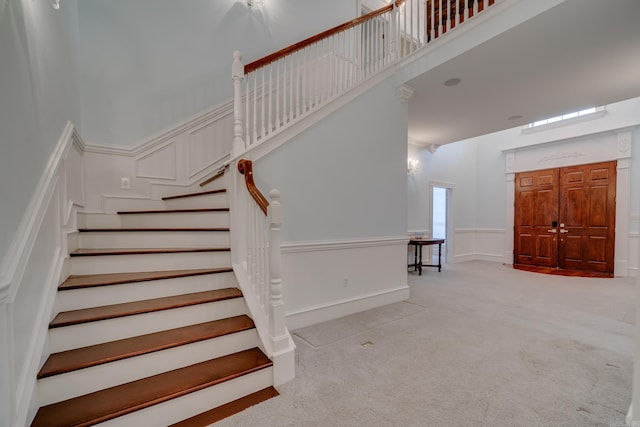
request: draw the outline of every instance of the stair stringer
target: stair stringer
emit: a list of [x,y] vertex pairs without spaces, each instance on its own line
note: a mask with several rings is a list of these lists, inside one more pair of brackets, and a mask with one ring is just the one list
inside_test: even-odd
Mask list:
[[265,314],[260,302],[252,286],[245,266],[240,263],[233,263],[232,265],[238,285],[243,294],[249,315],[254,322],[258,334],[259,342],[259,348],[273,361],[273,383],[275,387],[279,386],[295,379],[295,344],[287,328],[285,330],[285,336],[271,338],[269,328],[269,319]]

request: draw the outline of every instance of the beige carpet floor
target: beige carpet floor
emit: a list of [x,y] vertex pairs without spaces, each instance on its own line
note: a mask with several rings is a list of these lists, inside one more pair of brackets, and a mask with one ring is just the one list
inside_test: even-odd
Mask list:
[[631,399],[632,358],[635,314],[636,279],[593,279],[553,276],[515,270],[497,263],[469,262],[445,266],[440,274],[434,269],[426,269],[422,276],[409,272],[411,298],[407,301],[293,331],[297,349],[297,378],[279,389],[281,395],[220,422],[216,426],[621,426]]

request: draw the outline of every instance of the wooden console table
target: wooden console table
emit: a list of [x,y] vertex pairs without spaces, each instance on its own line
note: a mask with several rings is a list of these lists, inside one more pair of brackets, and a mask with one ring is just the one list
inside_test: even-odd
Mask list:
[[[408,245],[414,247],[414,263],[408,265],[408,268],[414,267],[414,271],[419,271],[419,275],[423,274],[422,273],[422,267],[437,267],[439,272],[441,272],[441,246],[445,243],[445,239],[412,238],[410,238]],[[426,245],[438,245],[438,264],[422,264],[422,247]]]

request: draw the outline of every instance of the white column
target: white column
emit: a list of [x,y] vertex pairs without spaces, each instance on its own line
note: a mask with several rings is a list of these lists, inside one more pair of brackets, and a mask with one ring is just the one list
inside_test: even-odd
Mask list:
[[514,170],[515,156],[515,152],[507,152],[505,157],[506,159],[506,194],[505,196],[506,206],[504,242],[504,255],[503,262],[508,265],[513,264],[514,228],[514,223],[515,183],[515,175]]
[[630,245],[629,235],[630,229],[630,190],[631,186],[630,165],[630,159],[626,158],[624,159],[619,159],[617,163],[616,186],[616,193],[615,248],[614,275],[625,277],[631,276],[629,257]]

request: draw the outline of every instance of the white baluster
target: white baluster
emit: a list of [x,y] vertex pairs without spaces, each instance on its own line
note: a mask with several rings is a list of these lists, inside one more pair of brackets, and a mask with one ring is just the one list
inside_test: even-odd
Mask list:
[[443,0],[437,0],[439,1],[438,18],[438,36],[442,36],[443,32],[443,27],[442,23],[443,19],[442,20],[443,14]]
[[257,121],[258,113],[257,115],[258,93],[258,88],[257,77],[258,71],[254,70],[252,73],[253,77],[253,87],[252,94],[253,92],[252,101],[253,107],[252,128],[252,132],[254,144],[258,141],[257,136],[258,128]]
[[282,84],[283,88],[282,106],[283,112],[283,126],[287,126],[286,125],[288,121],[287,98],[287,66],[286,61],[287,57],[282,57],[283,75],[283,80]]
[[429,20],[430,30],[430,41],[433,41],[435,37],[435,33],[436,31],[435,27],[436,23],[435,14],[435,1],[437,0],[429,0],[431,7],[430,22]]
[[290,97],[289,108],[290,111],[289,114],[290,119],[292,122],[295,116],[294,91],[294,84],[295,80],[294,75],[294,55],[292,54],[289,61],[290,65],[290,71],[289,84],[290,88],[289,93]]
[[263,68],[261,68],[262,80],[261,87],[262,85],[261,107],[261,137],[264,138],[266,134],[265,119],[265,104],[266,96],[265,92],[266,88],[265,80],[266,70],[263,66]]
[[273,86],[273,63],[269,63],[269,97],[268,110],[269,108],[268,117],[268,134],[272,133],[273,129],[273,102],[274,97]]
[[276,71],[276,82],[275,80],[276,91],[275,103],[276,109],[276,114],[275,118],[276,122],[276,129],[279,129],[281,127],[280,104],[280,61],[275,61]]
[[245,136],[247,140],[246,143],[247,146],[249,146],[254,142],[251,140],[250,123],[250,78],[248,75],[246,81],[245,104],[245,120],[244,118],[245,126]]
[[479,12],[479,0],[474,0],[473,7],[474,12],[473,14],[474,18]]
[[239,156],[245,151],[246,147],[243,132],[243,117],[242,94],[242,81],[244,77],[244,66],[241,61],[242,60],[242,56],[238,50],[233,53],[234,60],[232,64],[232,76],[234,87],[234,138],[232,148],[232,156]]

